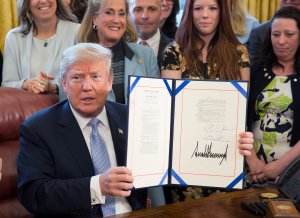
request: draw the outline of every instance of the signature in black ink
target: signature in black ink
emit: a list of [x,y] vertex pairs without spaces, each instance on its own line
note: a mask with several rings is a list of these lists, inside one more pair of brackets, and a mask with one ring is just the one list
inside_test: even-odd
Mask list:
[[198,140],[197,143],[196,147],[193,152],[191,158],[195,157],[197,158],[201,157],[208,158],[222,158],[220,163],[218,164],[221,165],[224,159],[226,162],[227,158],[228,145],[227,143],[226,149],[224,153],[213,153],[212,150],[213,145],[212,142],[208,145],[208,144],[205,145],[205,149],[204,152],[198,151]]

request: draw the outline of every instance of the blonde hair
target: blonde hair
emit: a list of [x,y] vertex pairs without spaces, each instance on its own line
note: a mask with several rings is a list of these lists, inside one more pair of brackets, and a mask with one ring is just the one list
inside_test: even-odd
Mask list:
[[229,5],[230,10],[231,24],[235,35],[240,36],[244,35],[247,23],[246,25],[246,10],[242,1],[243,0],[231,0],[231,5]]
[[[90,42],[99,43],[99,39],[98,37],[97,30],[93,30],[93,17],[97,15],[101,7],[106,7],[104,6],[108,5],[110,0],[89,0],[87,10],[81,23],[78,35],[78,42]],[[123,35],[121,40],[123,40],[129,42],[136,42],[138,38],[135,30],[131,22],[130,21],[128,14],[128,4],[126,0],[124,0],[126,5],[126,29],[124,35]]]

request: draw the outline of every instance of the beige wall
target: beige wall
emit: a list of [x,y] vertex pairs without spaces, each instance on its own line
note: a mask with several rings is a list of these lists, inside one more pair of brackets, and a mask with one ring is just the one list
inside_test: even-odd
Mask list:
[[279,0],[243,0],[245,5],[247,8],[249,13],[253,16],[257,18],[260,22],[264,22],[268,20],[272,17],[274,13],[279,7]]

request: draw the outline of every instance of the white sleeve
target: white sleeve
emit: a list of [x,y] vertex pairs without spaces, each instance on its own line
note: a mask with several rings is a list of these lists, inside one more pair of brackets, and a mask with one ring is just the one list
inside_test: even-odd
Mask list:
[[101,174],[99,175],[93,176],[90,181],[90,185],[91,201],[91,205],[102,204],[106,203],[105,202],[105,196],[102,195],[100,185],[99,178]]

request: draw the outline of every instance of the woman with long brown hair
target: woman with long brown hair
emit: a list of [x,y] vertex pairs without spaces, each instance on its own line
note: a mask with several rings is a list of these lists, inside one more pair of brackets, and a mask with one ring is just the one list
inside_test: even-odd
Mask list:
[[[249,80],[250,76],[249,69],[250,65],[248,51],[236,38],[232,29],[231,24],[230,17],[226,1],[220,0],[187,0],[185,6],[181,23],[176,33],[175,42],[171,43],[165,50],[162,56],[162,77],[167,78],[207,79],[216,80]],[[173,201],[179,201],[191,198],[198,198],[209,193],[213,190],[208,190],[199,188],[187,187],[186,189],[180,188],[173,188],[172,192]],[[239,140],[246,140],[249,146],[252,147],[251,144],[253,135],[250,133],[240,133]],[[240,142],[239,149],[242,150],[246,148]]]
[[181,23],[176,34],[175,41],[166,48],[162,58],[162,77],[173,78],[213,79],[232,80],[242,79],[248,81],[250,76],[249,69],[249,57],[247,49],[237,40],[232,29],[228,7],[226,1],[218,0],[187,0],[185,6]]

